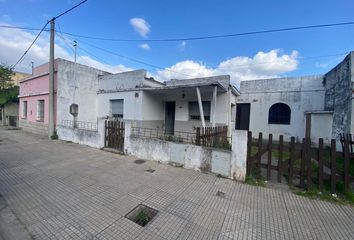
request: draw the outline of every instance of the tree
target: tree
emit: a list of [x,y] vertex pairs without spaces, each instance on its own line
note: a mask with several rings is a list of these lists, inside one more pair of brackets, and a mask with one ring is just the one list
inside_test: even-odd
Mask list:
[[17,97],[18,95],[19,90],[17,86],[14,86],[12,79],[12,77],[14,74],[11,68],[4,65],[0,65],[0,105],[10,102],[18,101]]
[[14,73],[10,67],[4,65],[0,65],[0,90],[8,89],[13,87],[12,75],[13,77]]

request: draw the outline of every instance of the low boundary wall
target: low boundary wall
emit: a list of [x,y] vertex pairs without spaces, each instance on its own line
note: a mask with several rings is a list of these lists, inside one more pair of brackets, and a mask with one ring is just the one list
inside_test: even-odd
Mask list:
[[247,131],[235,130],[232,133],[232,150],[230,151],[181,143],[166,141],[154,138],[144,138],[131,136],[131,127],[130,123],[126,123],[125,128],[125,153],[144,159],[159,161],[166,163],[175,163],[183,165],[184,168],[199,170],[203,172],[211,172],[226,177],[237,180],[244,181],[246,176],[247,144]]
[[83,129],[74,128],[66,126],[60,125],[57,126],[57,132],[59,139],[66,141],[69,141],[96,148],[100,148],[104,147],[104,121],[98,121],[97,131],[95,131]]

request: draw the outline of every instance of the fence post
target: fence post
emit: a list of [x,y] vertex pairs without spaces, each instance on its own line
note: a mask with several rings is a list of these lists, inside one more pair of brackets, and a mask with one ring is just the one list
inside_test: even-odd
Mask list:
[[196,132],[196,145],[200,145],[200,129],[201,128],[197,127]]
[[349,188],[349,139],[345,139],[344,144],[344,188],[345,192],[348,192]]
[[[247,175],[250,175],[251,171],[251,169],[253,166],[251,156],[252,140],[252,132],[250,131],[248,131],[247,148],[247,165],[246,167]],[[234,148],[233,150],[235,150]]]
[[280,135],[279,140],[279,145],[278,162],[278,181],[280,184],[281,180],[283,165],[283,135]]
[[288,167],[290,168],[288,170],[289,174],[289,184],[292,185],[293,185],[293,167],[295,155],[295,137],[291,137],[290,148],[290,155]]
[[261,174],[261,163],[262,147],[262,134],[260,131],[258,139],[258,145],[257,162],[257,179],[259,179]]
[[336,192],[336,143],[335,139],[332,139],[331,142],[331,192],[334,193]]
[[310,138],[307,138],[306,140],[307,150],[306,148],[307,152],[306,157],[307,157],[306,162],[307,160],[307,190],[309,191],[311,189],[312,185],[312,174],[311,157],[311,142]]
[[269,181],[271,178],[271,174],[272,158],[272,143],[273,135],[271,134],[269,134],[268,147],[268,152],[267,169],[267,180]]
[[323,138],[321,138],[319,139],[318,156],[318,164],[319,170],[318,174],[319,184],[319,189],[322,193],[323,189]]
[[304,186],[305,169],[305,162],[307,157],[306,156],[307,151],[306,150],[306,142],[305,138],[303,138],[302,143],[302,148],[301,161],[300,178],[300,187],[303,188]]
[[107,120],[105,120],[104,128],[105,126],[104,131],[104,136],[105,134],[104,139],[104,147],[107,147],[107,142],[106,144],[107,140],[106,142],[107,134]]

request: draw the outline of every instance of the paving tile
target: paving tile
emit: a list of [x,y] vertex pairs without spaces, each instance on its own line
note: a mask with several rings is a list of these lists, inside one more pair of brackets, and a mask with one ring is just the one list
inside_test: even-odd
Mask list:
[[[0,192],[9,206],[31,234],[33,239],[148,239],[164,240],[171,239],[222,239],[226,240],[237,239],[354,239],[354,207],[335,204],[317,200],[313,200],[275,189],[256,187],[198,172],[149,161],[139,165],[134,163],[135,157],[118,155],[79,145],[56,141],[49,141],[45,138],[19,131],[5,131],[0,128],[0,137],[5,136],[12,144],[0,145]],[[124,216],[141,203],[159,210],[156,217],[143,228]],[[224,197],[215,195],[218,191],[225,193]],[[154,169],[153,174],[145,171],[150,168]]]

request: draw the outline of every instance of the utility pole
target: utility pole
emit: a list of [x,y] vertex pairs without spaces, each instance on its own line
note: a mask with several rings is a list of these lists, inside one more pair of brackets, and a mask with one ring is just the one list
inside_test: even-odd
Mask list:
[[34,67],[34,62],[32,60],[31,64],[32,76],[34,75],[33,71]]
[[50,26],[51,24],[50,31],[50,44],[49,65],[49,122],[48,135],[50,139],[54,134],[54,46],[55,26],[55,18],[50,19]]
[[73,44],[74,48],[74,61],[76,64],[77,60],[77,42],[78,41],[74,40],[74,46]]

